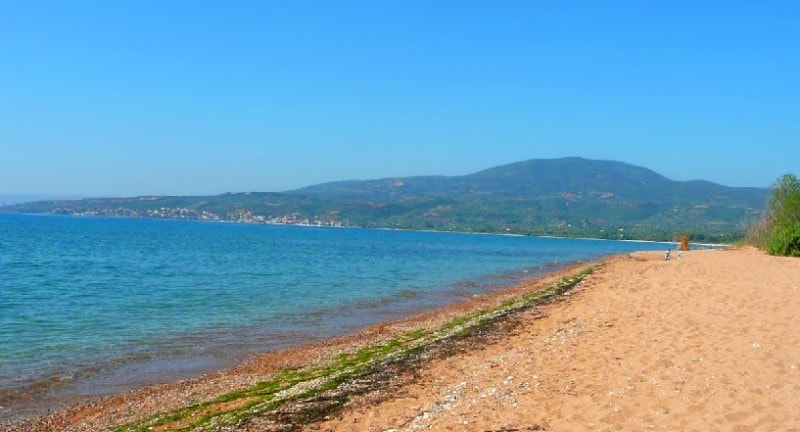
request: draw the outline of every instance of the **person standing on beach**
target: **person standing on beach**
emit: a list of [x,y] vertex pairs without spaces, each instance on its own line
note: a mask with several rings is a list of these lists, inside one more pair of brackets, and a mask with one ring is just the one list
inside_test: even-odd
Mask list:
[[665,254],[665,259],[666,261],[670,260],[671,250],[667,250]]

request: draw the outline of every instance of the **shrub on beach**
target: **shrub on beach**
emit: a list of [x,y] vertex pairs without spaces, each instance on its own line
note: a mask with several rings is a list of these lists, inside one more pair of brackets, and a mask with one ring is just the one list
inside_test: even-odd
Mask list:
[[765,250],[772,255],[791,256],[800,257],[800,223],[796,223],[786,228],[782,229],[773,230],[774,232],[770,235],[765,244]]
[[675,241],[679,242],[678,243],[678,250],[681,251],[688,251],[690,250],[689,241],[689,236],[688,236],[684,234],[680,234],[675,237]]
[[751,242],[762,247],[770,254],[788,256],[800,256],[800,181],[794,174],[785,174],[779,179],[774,188],[764,217],[750,232],[750,238]]

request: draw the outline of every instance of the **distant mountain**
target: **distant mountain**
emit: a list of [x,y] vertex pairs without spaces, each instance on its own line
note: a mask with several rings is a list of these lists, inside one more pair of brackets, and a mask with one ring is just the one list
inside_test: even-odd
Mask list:
[[48,195],[26,194],[0,194],[0,207],[7,205],[36,201],[62,199],[60,200],[69,199],[79,199],[84,197],[78,196],[66,196]]
[[196,197],[149,197],[45,201],[7,206],[2,210],[44,213],[171,218],[249,222],[443,230],[474,232],[505,232],[544,235],[585,236],[607,238],[670,239],[677,233],[687,233],[695,240],[724,241],[742,238],[746,222],[758,218],[768,195],[768,189],[728,187],[702,180],[683,182],[673,181],[648,169],[620,162],[565,158],[549,160],[531,160],[492,168],[465,176],[426,176],[326,183],[281,193],[243,193]]

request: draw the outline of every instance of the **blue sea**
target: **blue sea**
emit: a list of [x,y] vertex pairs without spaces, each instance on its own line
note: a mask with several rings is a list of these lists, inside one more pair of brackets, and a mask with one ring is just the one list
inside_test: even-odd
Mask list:
[[139,219],[0,214],[0,405],[8,405],[15,397],[36,389],[76,396],[97,395],[125,390],[142,384],[185,377],[234,364],[250,354],[334,337],[376,322],[390,320],[500,288],[567,264],[634,250],[665,250],[670,244],[428,232],[236,224]]

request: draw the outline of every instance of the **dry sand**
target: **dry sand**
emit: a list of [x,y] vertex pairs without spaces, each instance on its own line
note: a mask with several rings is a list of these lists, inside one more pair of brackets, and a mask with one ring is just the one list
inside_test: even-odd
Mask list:
[[[800,431],[800,300],[800,259],[770,257],[752,249],[684,252],[683,258],[664,261],[661,253],[641,253],[613,258],[560,301],[523,312],[513,317],[514,326],[499,326],[493,337],[469,340],[467,349],[449,357],[431,360],[389,389],[360,396],[327,422],[305,425],[305,430],[340,431],[519,431],[536,430],[559,431],[651,430],[668,431]],[[556,275],[512,288],[503,293],[430,313],[399,323],[373,327],[361,334],[317,346],[266,355],[236,369],[188,381],[145,389],[71,408],[16,426],[0,426],[0,430],[103,430],[112,425],[146,416],[158,410],[208,398],[259,380],[283,366],[311,361],[341,350],[389,336],[419,324],[444,320],[454,313],[489,304],[552,282]]]

